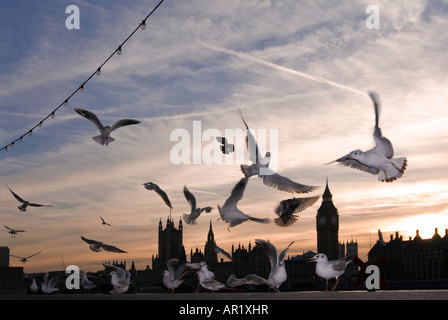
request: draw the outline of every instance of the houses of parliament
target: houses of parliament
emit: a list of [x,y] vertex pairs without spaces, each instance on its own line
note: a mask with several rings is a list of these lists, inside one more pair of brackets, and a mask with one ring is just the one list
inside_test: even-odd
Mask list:
[[[150,273],[152,278],[161,278],[162,273],[166,268],[168,260],[174,258],[182,262],[198,262],[205,261],[209,267],[215,274],[217,279],[225,279],[233,273],[237,277],[243,277],[249,274],[254,273],[263,277],[268,277],[270,270],[270,263],[265,253],[258,247],[250,243],[246,246],[239,244],[236,248],[233,244],[230,253],[234,261],[224,261],[224,259],[218,259],[218,255],[214,249],[216,244],[211,221],[203,251],[198,248],[189,252],[190,259],[187,258],[187,253],[183,244],[183,226],[182,219],[179,220],[177,229],[174,222],[169,216],[164,229],[162,220],[159,221],[158,234],[158,252],[156,256],[152,255],[152,269]],[[322,203],[316,214],[317,246],[318,252],[326,253],[329,259],[336,259],[349,254],[354,256],[358,255],[358,244],[353,240],[345,244],[339,242],[338,234],[339,228],[339,216],[337,208],[333,203],[331,192],[327,181],[326,187],[322,197]],[[310,250],[301,255],[290,257],[285,261],[289,279],[315,279],[315,265],[306,261],[317,253]]]

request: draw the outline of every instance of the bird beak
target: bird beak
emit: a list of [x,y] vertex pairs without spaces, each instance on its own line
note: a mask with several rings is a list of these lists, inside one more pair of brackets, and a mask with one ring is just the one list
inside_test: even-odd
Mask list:
[[308,259],[307,263],[308,261],[308,263],[313,262],[316,260],[313,258],[309,258],[311,259]]

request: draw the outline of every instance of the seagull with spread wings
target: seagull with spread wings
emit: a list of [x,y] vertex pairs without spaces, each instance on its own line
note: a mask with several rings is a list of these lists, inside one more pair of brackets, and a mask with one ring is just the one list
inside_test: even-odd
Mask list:
[[102,242],[85,238],[86,237],[81,236],[81,239],[86,242],[89,246],[90,249],[95,252],[100,252],[104,250],[104,251],[120,253],[128,253],[114,246],[106,244]]
[[282,227],[290,226],[296,222],[298,218],[296,214],[304,210],[315,203],[319,199],[319,195],[314,197],[298,198],[293,198],[281,201],[277,207],[276,206],[275,213],[279,216],[274,219],[274,223],[279,226]]
[[18,200],[21,204],[18,208],[21,212],[25,212],[27,207],[29,206],[34,207],[52,207],[52,205],[46,205],[29,202],[28,200],[25,200],[12,191],[9,187],[10,186],[7,186],[10,191],[17,201]]
[[11,234],[11,238],[12,237],[16,238],[14,237],[20,232],[26,232],[25,230],[13,229],[5,225],[3,226],[10,231],[7,232]]
[[263,219],[257,218],[247,215],[240,210],[237,206],[238,200],[239,202],[242,198],[249,179],[250,178],[246,177],[240,180],[234,187],[231,192],[231,194],[222,207],[217,206],[222,220],[228,223],[228,231],[230,227],[234,227],[244,222],[248,221],[252,221],[260,223],[270,223],[270,219]]
[[404,174],[407,166],[407,161],[406,157],[394,158],[394,149],[390,140],[383,136],[379,126],[380,102],[379,97],[375,92],[370,92],[369,95],[373,102],[376,116],[375,126],[373,135],[375,143],[375,147],[365,152],[358,149],[353,151],[346,155],[332,162],[339,162],[340,165],[356,169],[376,175],[378,175],[378,180],[384,182],[391,182],[396,180]]
[[110,136],[111,132],[119,128],[140,123],[140,121],[132,119],[122,119],[115,122],[112,126],[106,125],[108,126],[103,126],[103,125],[96,115],[92,112],[81,108],[74,108],[75,112],[76,112],[83,117],[95,124],[99,131],[100,131],[100,135],[91,138],[98,143],[103,145],[107,145],[116,140]]
[[284,261],[286,257],[286,254],[290,247],[295,241],[293,241],[279,254],[276,247],[271,243],[267,241],[259,239],[256,239],[255,242],[257,246],[261,248],[264,253],[268,256],[271,266],[271,270],[269,276],[267,280],[265,280],[265,284],[269,286],[269,289],[273,289],[277,292],[279,292],[279,287],[287,280],[287,275]]
[[8,255],[14,257],[21,259],[20,260],[23,264],[27,262],[29,258],[30,258],[37,255],[38,254],[42,252],[40,251],[36,253],[26,257],[22,257],[10,254]]
[[197,224],[196,220],[200,215],[203,211],[209,213],[212,211],[212,207],[209,206],[202,208],[197,207],[196,200],[195,196],[194,196],[187,187],[188,186],[184,186],[183,192],[186,199],[190,205],[191,209],[191,210],[190,214],[183,213],[183,218],[186,223],[191,225],[195,225]]
[[262,156],[257,143],[244,118],[240,109],[238,109],[239,114],[246,127],[246,144],[249,155],[249,160],[254,164],[250,165],[241,164],[241,169],[244,174],[248,178],[255,175],[263,179],[263,183],[267,186],[283,191],[294,193],[307,193],[316,189],[317,187],[300,184],[293,181],[288,178],[281,175],[269,168],[271,153],[267,152],[264,157]]

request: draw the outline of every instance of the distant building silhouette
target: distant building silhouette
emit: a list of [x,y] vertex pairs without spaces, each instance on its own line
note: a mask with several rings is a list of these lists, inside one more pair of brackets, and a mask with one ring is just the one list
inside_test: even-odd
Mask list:
[[379,258],[383,256],[388,258],[382,269],[382,274],[390,279],[419,280],[432,280],[448,278],[448,229],[446,229],[444,237],[440,236],[436,227],[434,236],[429,239],[422,239],[419,234],[419,230],[416,231],[416,235],[413,239],[409,236],[409,240],[403,240],[403,236],[399,236],[399,232],[395,232],[395,238],[391,234],[389,242],[381,242],[379,239],[376,244],[371,248],[368,254],[368,259],[369,263],[373,263]]
[[161,218],[159,222],[158,233],[158,254],[156,257],[152,256],[152,264],[153,272],[156,277],[161,277],[162,272],[166,269],[167,261],[174,258],[179,260],[179,262],[186,262],[186,256],[185,249],[183,245],[183,227],[181,218],[179,221],[179,226],[177,230],[172,219],[168,216],[165,229],[163,229]]

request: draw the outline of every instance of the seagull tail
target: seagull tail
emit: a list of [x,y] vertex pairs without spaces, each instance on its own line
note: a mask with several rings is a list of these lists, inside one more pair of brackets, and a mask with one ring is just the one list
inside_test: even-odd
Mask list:
[[196,220],[192,219],[191,219],[189,214],[185,214],[184,212],[183,217],[184,221],[188,224],[192,225],[196,225],[197,224]]
[[[93,140],[98,143],[103,145],[103,142],[102,137],[103,136],[100,135],[92,137]],[[115,139],[111,137],[108,137],[108,139],[106,143],[107,144],[111,143],[111,142],[115,141]]]
[[380,171],[377,179],[383,182],[392,182],[396,180],[401,177],[404,173],[406,169],[407,165],[407,158],[403,157],[401,158],[390,159],[390,162],[392,166],[391,168],[386,170],[387,171]]

